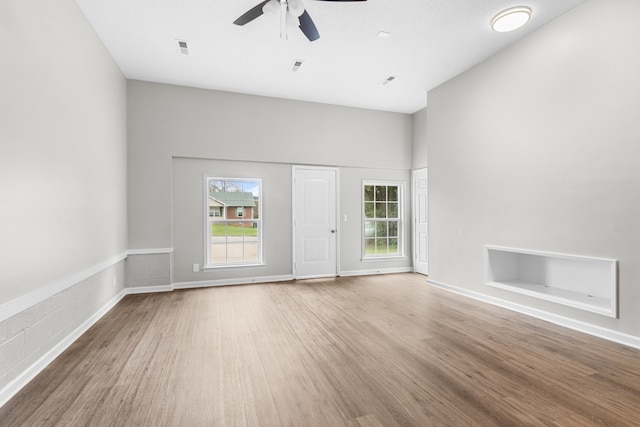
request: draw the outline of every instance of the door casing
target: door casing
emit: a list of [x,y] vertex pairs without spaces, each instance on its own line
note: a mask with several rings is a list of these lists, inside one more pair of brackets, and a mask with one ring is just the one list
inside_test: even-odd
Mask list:
[[428,179],[427,168],[412,171],[412,180],[413,188],[412,195],[413,207],[412,211],[413,223],[413,258],[414,272],[422,274],[428,275]]

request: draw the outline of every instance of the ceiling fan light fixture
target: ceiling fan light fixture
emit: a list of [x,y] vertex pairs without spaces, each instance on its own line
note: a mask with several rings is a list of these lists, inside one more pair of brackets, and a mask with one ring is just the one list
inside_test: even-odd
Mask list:
[[509,8],[495,15],[491,22],[491,28],[497,32],[510,32],[522,27],[531,19],[532,11],[529,7],[523,6],[519,6],[517,7]]
[[391,36],[391,33],[386,31],[379,31],[377,35],[378,37],[383,38],[387,38]]
[[[280,19],[280,33],[281,37],[287,38],[287,16],[293,17],[292,24],[296,24],[309,41],[314,41],[320,38],[320,35],[315,24],[307,11],[304,7],[302,0],[263,0],[247,11],[234,21],[233,24],[243,26],[265,14],[273,14],[279,11]],[[326,1],[339,1],[343,2],[362,1],[367,0],[323,0]]]
[[305,10],[305,9],[301,1],[302,0],[288,0],[287,5],[288,10],[291,14],[292,15],[298,18],[302,15]]
[[265,3],[262,9],[263,13],[264,14],[268,15],[273,14],[278,14],[280,11],[280,4],[278,0],[272,0]]

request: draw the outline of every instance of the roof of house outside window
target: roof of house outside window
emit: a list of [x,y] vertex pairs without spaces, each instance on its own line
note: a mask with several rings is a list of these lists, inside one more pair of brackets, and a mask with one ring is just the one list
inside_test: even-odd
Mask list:
[[254,197],[252,193],[248,192],[210,192],[209,198],[214,200],[226,206],[231,207],[255,207],[256,205]]

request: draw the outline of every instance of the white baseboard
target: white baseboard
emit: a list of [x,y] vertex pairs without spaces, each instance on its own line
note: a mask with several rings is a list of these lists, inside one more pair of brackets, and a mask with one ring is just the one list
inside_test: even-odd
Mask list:
[[173,285],[160,285],[156,286],[131,287],[124,288],[127,295],[132,294],[159,293],[157,292],[169,292],[174,290]]
[[0,305],[0,322],[5,320],[33,306],[74,285],[116,264],[126,258],[127,253],[122,253],[90,267],[82,271],[59,280],[55,281],[6,303]]
[[209,287],[233,285],[238,285],[262,283],[276,282],[289,281],[295,278],[291,275],[281,275],[277,276],[267,276],[248,278],[227,279],[207,280],[203,281],[177,282],[172,284],[173,289],[185,289]]
[[0,390],[0,408],[4,405],[35,377],[51,363],[93,325],[118,303],[126,294],[124,290],[119,293],[71,333],[59,342],[50,350],[13,380]]
[[413,269],[410,267],[401,267],[397,268],[387,268],[371,269],[363,270],[341,271],[338,276],[355,276],[370,275],[383,274],[402,273],[406,273],[413,272]]
[[640,337],[635,336],[619,332],[548,312],[479,293],[443,283],[434,280],[428,279],[427,284],[484,302],[537,318],[545,321],[574,330],[621,344],[640,349]]

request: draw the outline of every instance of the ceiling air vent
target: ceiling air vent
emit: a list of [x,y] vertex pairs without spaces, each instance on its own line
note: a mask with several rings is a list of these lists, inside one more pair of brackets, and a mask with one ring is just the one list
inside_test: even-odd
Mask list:
[[187,41],[183,40],[176,40],[177,45],[178,49],[178,53],[179,53],[183,55],[188,55],[189,53],[188,48]]
[[303,63],[303,61],[301,60],[294,60],[294,61],[291,67],[291,71],[296,72],[299,70]]
[[386,85],[393,81],[397,77],[393,76],[390,76],[381,82],[382,85]]

